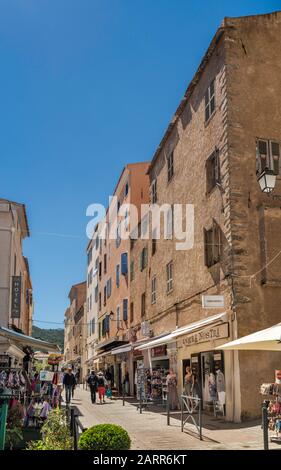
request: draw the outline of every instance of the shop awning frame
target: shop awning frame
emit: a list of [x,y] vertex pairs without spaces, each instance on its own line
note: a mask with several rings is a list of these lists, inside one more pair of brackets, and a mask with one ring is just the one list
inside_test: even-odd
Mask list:
[[128,344],[126,344],[126,345],[115,348],[111,350],[111,354],[114,355],[120,354],[128,352],[132,350],[132,345]]
[[153,348],[157,346],[168,344],[177,341],[178,337],[191,333],[197,330],[216,322],[225,322],[227,319],[227,313],[223,312],[212,316],[207,317],[196,322],[186,325],[183,327],[178,328],[170,333],[166,334],[166,335],[159,338],[151,341],[143,345],[138,347],[139,350],[144,350]]
[[276,324],[271,327],[258,331],[235,340],[224,344],[218,349],[227,350],[248,350],[271,351],[281,351],[281,323]]
[[36,350],[43,351],[52,352],[56,353],[61,351],[58,345],[34,338],[14,331],[5,327],[0,327],[0,336],[1,336],[9,340],[14,344],[19,347],[20,346],[22,347],[29,346]]

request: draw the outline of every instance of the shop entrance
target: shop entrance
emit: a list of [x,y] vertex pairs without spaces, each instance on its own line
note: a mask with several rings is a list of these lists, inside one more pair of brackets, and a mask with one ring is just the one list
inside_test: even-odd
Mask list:
[[187,366],[191,366],[196,384],[196,395],[202,398],[203,409],[216,409],[218,404],[219,405],[224,414],[225,400],[226,396],[225,391],[224,360],[222,351],[207,351],[191,355],[191,359],[183,360],[183,381],[184,379],[185,371]]

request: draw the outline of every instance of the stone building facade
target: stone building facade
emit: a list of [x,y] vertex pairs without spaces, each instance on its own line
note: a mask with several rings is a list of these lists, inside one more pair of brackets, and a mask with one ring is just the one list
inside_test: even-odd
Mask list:
[[99,228],[98,289],[98,327],[97,364],[99,368],[109,369],[116,387],[120,391],[125,369],[126,361],[124,355],[116,353],[112,350],[130,341],[129,318],[130,295],[129,286],[130,242],[129,236],[124,238],[121,233],[122,227],[129,234],[130,230],[129,208],[128,204],[132,204],[136,209],[137,214],[136,218],[140,217],[141,205],[149,203],[149,179],[147,173],[149,162],[141,162],[126,165],[119,179],[113,194],[113,198],[106,215]]
[[75,372],[79,372],[80,376],[80,380],[82,380],[85,374],[84,370],[85,366],[86,338],[86,324],[87,320],[85,308],[86,300],[86,288],[87,284],[84,280],[83,282],[73,285],[70,290],[68,298],[69,297],[70,304],[65,313],[65,331],[64,342],[65,360],[67,364],[73,368]]
[[[32,283],[29,268],[28,260],[23,254],[23,243],[25,238],[29,237],[29,230],[25,206],[26,205],[4,199],[0,199],[0,300],[0,326],[8,328],[13,328],[27,335],[31,335],[32,329],[33,299]],[[17,297],[15,297],[15,289],[17,289]]]

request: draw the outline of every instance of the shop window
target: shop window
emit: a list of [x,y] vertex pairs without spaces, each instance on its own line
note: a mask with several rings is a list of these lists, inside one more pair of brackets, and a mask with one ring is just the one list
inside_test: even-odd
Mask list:
[[213,224],[210,229],[204,229],[204,235],[205,257],[205,264],[207,267],[211,267],[220,261],[221,257],[221,231],[219,226],[214,219]]
[[216,149],[209,157],[206,162],[206,190],[207,194],[210,193],[213,188],[219,183],[220,183],[220,172],[219,155],[219,151]]
[[260,175],[263,171],[267,170],[271,170],[275,175],[279,175],[280,153],[280,147],[279,143],[271,140],[261,139],[257,139],[256,156],[256,166],[257,174]]
[[205,96],[205,122],[207,122],[213,114],[215,110],[215,80],[212,80],[206,91]]
[[151,302],[152,304],[156,303],[156,276],[153,276],[152,280],[151,281]]
[[173,289],[173,262],[171,261],[166,265],[166,269],[167,285],[167,293],[170,293]]
[[146,303],[146,295],[144,292],[141,296],[141,317],[143,318],[145,317]]
[[170,152],[167,158],[167,175],[168,183],[171,180],[174,174],[174,155],[173,151],[171,152]]

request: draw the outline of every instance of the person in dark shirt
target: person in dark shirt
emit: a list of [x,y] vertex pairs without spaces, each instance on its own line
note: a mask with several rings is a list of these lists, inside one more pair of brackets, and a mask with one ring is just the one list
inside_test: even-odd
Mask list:
[[91,398],[92,403],[96,403],[96,394],[98,386],[98,378],[94,371],[91,371],[91,372],[87,381],[87,384],[88,382],[90,388]]
[[75,378],[73,372],[72,374],[72,370],[69,368],[65,374],[63,380],[63,388],[65,388],[65,392],[66,404],[68,404],[70,403],[73,390],[76,384]]

